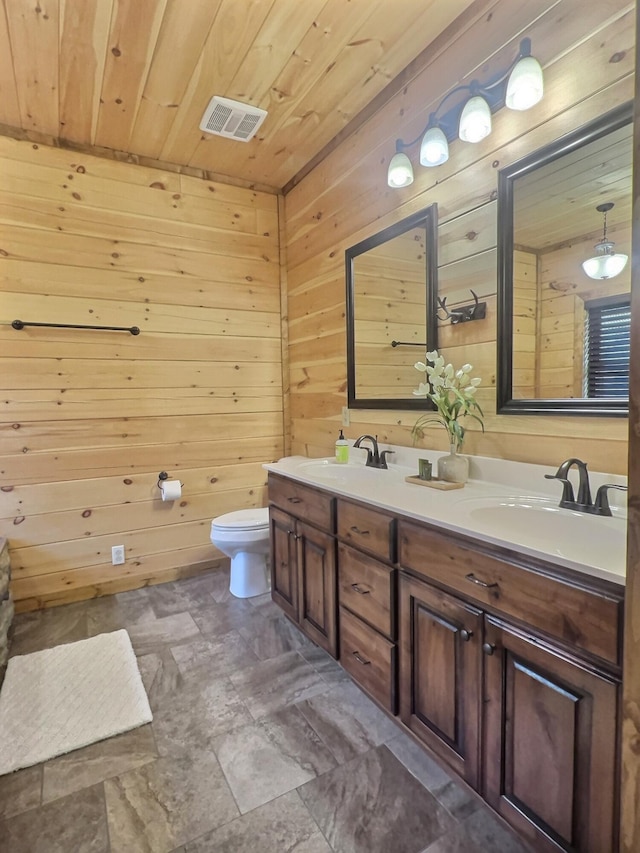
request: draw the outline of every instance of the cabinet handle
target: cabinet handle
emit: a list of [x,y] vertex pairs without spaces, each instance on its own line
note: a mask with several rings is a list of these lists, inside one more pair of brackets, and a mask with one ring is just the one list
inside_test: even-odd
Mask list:
[[465,578],[471,582],[481,587],[489,589],[498,587],[498,582],[488,583],[480,579],[475,577],[473,573],[466,574]]
[[492,644],[487,642],[485,642],[482,647],[483,652],[487,655],[489,656],[493,655],[496,647]]
[[370,534],[370,530],[361,530],[356,526],[351,526],[350,530],[358,535],[367,536]]
[[302,534],[294,534],[293,538],[294,538],[295,541],[298,541],[302,539],[303,538]]
[[297,504],[302,502],[300,498],[296,497],[288,497],[287,499],[289,503]]
[[357,593],[363,595],[370,594],[370,590],[368,589],[363,589],[357,582],[351,584],[352,589]]
[[461,629],[460,631],[460,635],[461,639],[465,642],[468,642],[471,638],[473,636],[473,632],[465,629]]
[[295,538],[295,532],[292,530],[287,530],[288,536],[294,536]]
[[352,654],[360,664],[365,665],[370,665],[371,661],[364,658],[360,655],[358,651],[354,651]]

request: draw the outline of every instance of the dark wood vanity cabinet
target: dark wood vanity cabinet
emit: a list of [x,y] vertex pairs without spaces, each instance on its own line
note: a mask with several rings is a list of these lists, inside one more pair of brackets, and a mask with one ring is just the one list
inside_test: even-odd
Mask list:
[[621,596],[593,586],[574,584],[517,566],[418,524],[400,522],[398,562],[412,574],[400,571],[400,716],[405,725],[470,784],[540,853],[567,851],[586,853],[612,853],[616,848],[616,728],[619,692],[619,635]]
[[539,853],[613,853],[617,848],[617,723],[619,715],[623,588],[525,557],[516,552],[485,543],[284,478],[269,476],[272,555],[272,597],[309,637],[336,656],[355,681],[485,799]]
[[[271,567],[272,598],[292,620],[298,624],[308,637],[335,657],[337,656],[336,591],[336,546],[333,534],[334,499],[325,493],[293,483],[291,489],[288,481],[269,476],[269,497],[274,503],[270,507]],[[327,527],[323,530],[303,521],[301,517],[312,518]],[[275,503],[292,507],[290,511],[281,510]]]

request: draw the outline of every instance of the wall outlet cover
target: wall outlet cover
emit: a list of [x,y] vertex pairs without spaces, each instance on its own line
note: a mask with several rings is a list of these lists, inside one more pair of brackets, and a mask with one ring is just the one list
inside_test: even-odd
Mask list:
[[125,563],[125,549],[124,545],[117,545],[112,547],[112,565],[121,565]]
[[350,409],[346,406],[342,406],[342,426],[345,427],[350,425]]

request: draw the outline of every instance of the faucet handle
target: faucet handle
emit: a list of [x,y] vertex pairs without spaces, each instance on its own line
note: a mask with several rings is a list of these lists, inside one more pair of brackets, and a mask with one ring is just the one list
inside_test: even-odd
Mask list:
[[559,475],[559,472],[554,475],[545,474],[544,477],[547,479],[560,481],[563,485],[563,491],[560,503],[561,508],[562,507],[568,504],[575,504],[575,498],[572,483],[565,477]]
[[380,453],[380,468],[384,469],[388,468],[386,456],[395,453],[395,451],[389,450],[385,450]]
[[605,516],[612,516],[611,508],[609,504],[608,493],[608,489],[616,489],[624,491],[627,491],[627,487],[622,485],[612,484],[604,484],[598,488],[594,505],[598,514]]

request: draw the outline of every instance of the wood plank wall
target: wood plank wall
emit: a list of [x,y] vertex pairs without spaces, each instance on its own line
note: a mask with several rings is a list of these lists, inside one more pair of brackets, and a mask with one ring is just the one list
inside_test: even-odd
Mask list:
[[[217,564],[223,556],[209,542],[211,518],[232,509],[265,505],[265,473],[260,464],[283,455],[283,415],[278,197],[272,195],[0,137],[0,506],[0,531],[9,538],[15,602],[22,611],[166,580]],[[34,328],[16,331],[9,325],[16,317],[24,321],[139,326],[142,334]],[[162,503],[156,480],[163,469],[184,483],[182,500]],[[111,546],[125,545],[126,564],[111,566]]]
[[[531,0],[526,3],[496,0],[489,11],[434,46],[432,63],[286,195],[286,211],[292,451],[316,455],[331,454],[346,396],[345,294],[343,269],[344,249],[436,201],[441,226],[464,221],[464,234],[481,233],[487,209],[495,209],[498,170],[633,97],[634,47],[634,4],[623,0],[597,4],[574,0]],[[494,301],[488,300],[487,320],[441,330],[441,349],[452,361],[470,361],[484,381],[480,398],[488,414],[484,436],[470,426],[466,447],[470,453],[554,465],[571,455],[586,459],[593,470],[626,472],[627,419],[495,416],[496,322]],[[396,137],[415,138],[442,96],[464,78],[476,75],[485,79],[512,60],[524,35],[532,38],[533,51],[545,69],[545,99],[530,112],[518,113],[504,109],[495,115],[492,135],[476,145],[453,142],[450,161],[434,170],[415,166],[415,183],[399,191],[388,188],[385,175]],[[378,433],[382,440],[408,445],[415,412],[352,409],[347,435],[353,438],[365,432]],[[438,429],[429,438],[429,446],[445,449],[446,436]],[[416,377],[413,370],[406,377],[407,389],[415,387]],[[496,251],[488,245],[486,258]],[[417,151],[410,156],[417,165]]]

